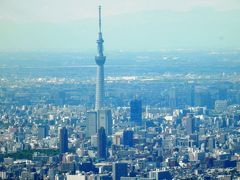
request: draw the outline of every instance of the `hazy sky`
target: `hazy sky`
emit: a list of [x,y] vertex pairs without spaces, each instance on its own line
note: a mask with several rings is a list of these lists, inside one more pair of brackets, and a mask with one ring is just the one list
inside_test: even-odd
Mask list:
[[106,48],[112,49],[135,50],[155,50],[165,48],[191,48],[195,49],[200,48],[240,48],[240,41],[238,33],[240,29],[240,0],[101,0],[103,1],[92,0],[0,0],[0,49],[5,49],[9,50],[13,49],[74,49],[93,50],[95,47],[95,42],[97,30],[97,7],[100,3],[103,7],[103,14],[104,18],[103,23],[104,35],[106,42]]

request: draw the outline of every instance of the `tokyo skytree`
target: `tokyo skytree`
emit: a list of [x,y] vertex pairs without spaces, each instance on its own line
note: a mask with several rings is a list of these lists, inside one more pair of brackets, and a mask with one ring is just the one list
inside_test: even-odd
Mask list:
[[95,61],[97,65],[96,82],[96,95],[95,110],[98,110],[103,108],[104,106],[104,95],[105,97],[104,88],[104,65],[106,58],[103,53],[103,43],[104,41],[102,36],[101,23],[101,6],[99,6],[99,30],[97,42],[98,51],[96,56],[95,57]]

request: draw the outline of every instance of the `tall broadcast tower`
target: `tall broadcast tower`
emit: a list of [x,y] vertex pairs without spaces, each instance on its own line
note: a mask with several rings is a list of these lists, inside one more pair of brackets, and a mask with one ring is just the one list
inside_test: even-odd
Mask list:
[[103,108],[104,104],[104,65],[106,58],[103,53],[103,43],[104,41],[102,37],[101,26],[101,6],[99,6],[99,30],[97,43],[98,47],[98,53],[95,57],[95,61],[97,65],[97,69],[96,84],[96,95],[95,110],[98,110]]

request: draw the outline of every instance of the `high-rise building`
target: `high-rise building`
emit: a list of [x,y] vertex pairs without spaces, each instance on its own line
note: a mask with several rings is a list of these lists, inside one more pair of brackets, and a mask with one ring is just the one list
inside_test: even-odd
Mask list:
[[98,134],[97,141],[98,147],[97,147],[98,149],[97,154],[98,158],[102,159],[106,159],[107,157],[107,138],[104,127],[100,127],[99,131],[98,129]]
[[48,129],[46,125],[41,125],[39,126],[38,127],[38,139],[42,139],[47,137],[45,136],[48,136]]
[[121,145],[121,141],[122,133],[120,132],[116,132],[112,137],[112,144],[115,145]]
[[213,151],[216,146],[216,141],[214,136],[210,136],[206,138],[206,140],[207,150],[212,151]]
[[130,130],[124,130],[123,135],[123,145],[126,146],[132,147],[133,145],[133,131],[129,129]]
[[112,133],[112,114],[110,109],[100,109],[102,110],[95,111],[91,111],[87,112],[87,136],[90,137],[97,134],[97,131],[100,127],[104,127],[105,131],[106,131],[106,135],[111,135]]
[[98,129],[102,127],[104,127],[105,131],[106,131],[106,135],[111,135],[112,133],[112,114],[110,109],[101,109],[103,110],[98,110],[98,119],[97,117],[98,121]]
[[91,111],[87,112],[87,136],[90,137],[93,135],[96,135],[97,133],[97,128],[98,130],[97,123],[97,112],[95,111]]
[[133,122],[137,124],[137,125],[141,125],[142,123],[142,101],[140,100],[135,99],[131,101],[130,104],[130,114],[131,122]]
[[193,117],[187,117],[186,120],[186,128],[187,134],[193,134],[196,129],[195,122],[195,118]]
[[97,43],[98,47],[98,53],[95,57],[95,61],[97,65],[97,69],[96,84],[96,96],[95,109],[98,110],[102,108],[104,104],[104,65],[106,58],[103,53],[103,43],[104,41],[102,36],[101,23],[101,6],[99,6],[99,30]]
[[113,180],[120,180],[122,176],[123,177],[127,177],[128,175],[128,165],[127,163],[117,162],[115,163],[113,163],[112,172],[113,170]]
[[68,152],[68,132],[66,128],[67,127],[63,127],[59,129],[59,145],[60,153],[64,153]]

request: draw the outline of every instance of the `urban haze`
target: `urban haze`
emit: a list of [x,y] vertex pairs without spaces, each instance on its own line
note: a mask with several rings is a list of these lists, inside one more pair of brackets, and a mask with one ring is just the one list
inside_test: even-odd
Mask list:
[[236,0],[168,0],[132,0],[114,1],[106,0],[100,1],[70,0],[34,1],[0,0],[0,179],[19,180],[169,180],[195,180],[240,180],[240,8],[240,2]]

